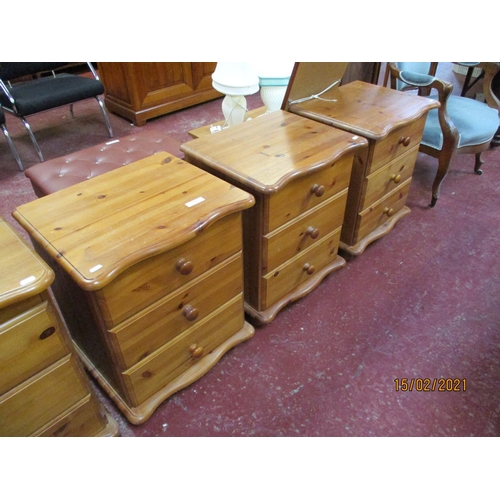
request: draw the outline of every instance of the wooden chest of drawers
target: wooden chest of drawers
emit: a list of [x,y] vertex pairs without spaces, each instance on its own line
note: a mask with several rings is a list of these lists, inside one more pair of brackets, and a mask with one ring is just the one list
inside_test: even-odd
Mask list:
[[276,111],[218,133],[187,142],[181,148],[189,161],[251,193],[256,199],[255,206],[243,214],[245,277],[245,309],[258,323],[270,322],[285,305],[305,295],[318,285],[327,274],[345,265],[345,260],[337,254],[345,208],[354,153],[367,145],[367,140],[284,111]]
[[73,353],[66,330],[48,289],[54,278],[54,273],[13,230],[4,219],[0,220],[0,436],[110,436],[118,434],[118,425],[104,409],[93,393],[79,360]]
[[341,248],[349,254],[360,255],[368,244],[387,234],[402,217],[410,213],[406,200],[427,114],[430,109],[440,106],[437,101],[363,82],[357,81],[334,89],[324,94],[323,99],[313,99],[290,105],[289,111],[359,135],[369,140],[369,148],[357,152],[353,167],[346,212],[341,235]]
[[138,126],[145,125],[147,120],[191,106],[221,97],[220,93],[213,88],[211,76],[216,66],[216,62],[98,62],[98,69],[105,91],[104,101],[108,110],[131,121]]
[[241,211],[255,204],[252,196],[167,153],[158,154],[17,208],[14,216],[29,233],[40,252],[50,259],[57,274],[54,291],[73,338],[86,365],[130,421],[136,425],[147,419],[161,402],[208,371],[228,349],[253,336],[254,328],[244,321]]

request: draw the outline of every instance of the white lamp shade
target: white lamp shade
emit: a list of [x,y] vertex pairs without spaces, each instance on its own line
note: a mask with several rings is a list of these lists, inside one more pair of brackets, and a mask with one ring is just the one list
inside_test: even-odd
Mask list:
[[260,62],[255,62],[254,65],[256,71],[259,78],[264,79],[282,79],[289,78],[293,72],[294,62],[273,61],[262,61]]
[[212,84],[215,89],[220,92],[227,95],[250,95],[259,91],[259,79],[257,74],[250,63],[240,62],[218,62],[215,70],[212,76]]

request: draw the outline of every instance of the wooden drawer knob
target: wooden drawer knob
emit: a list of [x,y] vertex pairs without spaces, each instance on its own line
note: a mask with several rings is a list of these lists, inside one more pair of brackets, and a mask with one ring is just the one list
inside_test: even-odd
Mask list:
[[325,187],[322,185],[314,184],[309,191],[317,197],[322,197],[325,191]]
[[399,175],[393,174],[392,176],[391,174],[390,180],[397,184],[401,181],[401,175]]
[[314,266],[307,263],[306,263],[303,268],[303,269],[308,275],[312,275],[315,271],[315,270]]
[[192,344],[189,348],[190,353],[193,358],[197,359],[203,356],[204,348],[201,346],[197,346],[197,344]]
[[43,340],[49,337],[53,334],[55,333],[56,329],[53,325],[42,332],[39,337],[40,340]]
[[184,307],[183,312],[184,317],[189,321],[193,321],[197,319],[199,313],[198,309],[197,309],[192,306],[188,304]]
[[407,147],[410,143],[411,142],[411,138],[408,136],[406,137],[400,137],[399,142],[399,144],[401,144],[405,147]]
[[190,274],[193,270],[193,263],[183,258],[181,258],[176,264],[176,268],[182,275],[186,275]]
[[394,209],[392,208],[385,207],[383,211],[383,213],[390,217],[394,214]]
[[319,235],[319,229],[311,226],[309,227],[308,227],[306,231],[306,235],[311,237],[312,239],[316,239]]

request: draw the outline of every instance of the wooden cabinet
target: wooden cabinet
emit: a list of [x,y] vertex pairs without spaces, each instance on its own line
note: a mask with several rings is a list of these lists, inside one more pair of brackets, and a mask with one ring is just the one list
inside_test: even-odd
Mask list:
[[387,234],[402,217],[410,213],[406,201],[428,110],[439,106],[438,101],[362,82],[356,81],[323,94],[322,99],[312,99],[296,104],[290,104],[290,112],[357,134],[369,140],[368,149],[357,151],[353,167],[345,216],[341,237],[341,248],[349,254],[360,255],[368,244]]
[[125,118],[140,126],[145,124],[147,120],[222,96],[213,88],[211,76],[215,69],[216,62],[102,62],[98,64],[99,74],[105,88],[105,104],[108,110]]
[[344,265],[346,261],[337,254],[354,154],[367,146],[367,140],[284,111],[275,111],[239,125],[185,143],[181,148],[188,161],[246,190],[256,198],[255,206],[244,213],[245,308],[258,323],[270,322],[285,305],[305,295],[318,285],[325,276]]
[[39,252],[49,260],[58,275],[54,291],[74,341],[85,364],[129,420],[133,424],[143,423],[166,398],[201,377],[232,347],[253,336],[254,328],[244,321],[242,235],[241,212],[255,204],[251,195],[167,153],[158,154],[45,197],[18,208],[13,215],[29,233]]
[[0,436],[109,436],[118,434],[118,426],[112,417],[107,414],[93,392],[80,363],[73,353],[65,327],[48,290],[54,278],[54,273],[13,230],[4,220],[0,219],[0,318]]

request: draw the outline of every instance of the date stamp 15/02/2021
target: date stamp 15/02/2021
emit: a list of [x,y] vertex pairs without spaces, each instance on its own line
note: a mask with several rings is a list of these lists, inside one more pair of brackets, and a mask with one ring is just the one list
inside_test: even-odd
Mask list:
[[398,378],[394,380],[396,392],[402,391],[403,392],[409,392],[413,391],[420,392],[465,392],[467,389],[467,380],[464,378],[462,379],[456,378]]

